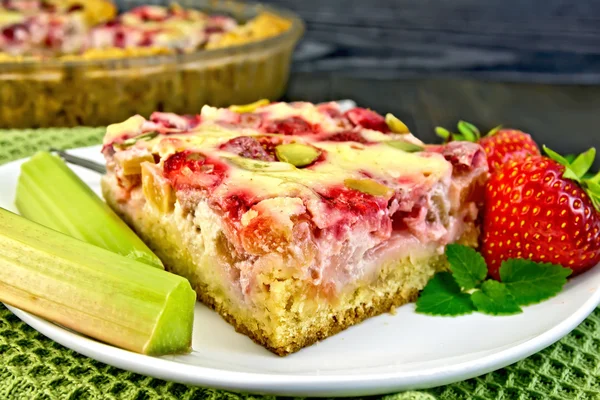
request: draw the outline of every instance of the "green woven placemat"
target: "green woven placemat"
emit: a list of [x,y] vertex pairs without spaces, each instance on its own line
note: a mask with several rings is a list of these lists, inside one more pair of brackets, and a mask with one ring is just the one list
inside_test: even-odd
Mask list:
[[[46,338],[23,323],[4,307],[0,305],[0,400],[9,399],[37,400],[42,399],[134,399],[139,400],[170,399],[174,400],[209,399],[252,400],[275,399],[270,397],[242,395],[210,389],[192,387],[147,377],[115,368],[80,355]],[[571,333],[559,342],[541,352],[511,366],[477,378],[450,385],[423,391],[410,392],[387,396],[386,400],[472,399],[476,400],[491,399],[521,400],[538,399],[600,399],[600,309],[598,309]],[[15,131],[0,131],[0,164],[30,155],[35,151],[51,147],[64,148],[80,147],[100,143],[103,132],[102,128],[76,128]]]

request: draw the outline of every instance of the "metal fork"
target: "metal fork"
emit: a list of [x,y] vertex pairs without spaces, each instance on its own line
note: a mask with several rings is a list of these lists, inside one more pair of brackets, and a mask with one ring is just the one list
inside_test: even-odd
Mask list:
[[99,163],[76,156],[70,154],[65,151],[57,149],[52,148],[48,151],[55,153],[65,161],[72,164],[97,172],[101,174],[106,174],[106,169],[104,165]]

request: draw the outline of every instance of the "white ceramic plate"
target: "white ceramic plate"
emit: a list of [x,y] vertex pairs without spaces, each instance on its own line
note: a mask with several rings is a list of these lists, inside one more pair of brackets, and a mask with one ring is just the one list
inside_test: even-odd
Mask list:
[[[22,320],[48,337],[82,354],[114,366],[159,378],[191,384],[231,390],[282,395],[309,396],[358,396],[437,386],[477,376],[508,365],[539,351],[563,337],[587,317],[600,302],[600,266],[569,282],[559,295],[538,305],[526,307],[522,314],[508,317],[490,317],[478,314],[454,318],[433,317],[416,314],[412,304],[398,308],[396,315],[384,315],[370,319],[320,343],[283,358],[274,355],[235,331],[215,313],[200,304],[196,305],[192,354],[157,358],[135,354],[90,339],[14,308],[9,308]],[[0,167],[0,206],[16,212],[13,202],[21,160]],[[97,192],[99,192],[99,174],[77,167],[72,168]],[[102,162],[98,147],[76,149],[73,154]]]

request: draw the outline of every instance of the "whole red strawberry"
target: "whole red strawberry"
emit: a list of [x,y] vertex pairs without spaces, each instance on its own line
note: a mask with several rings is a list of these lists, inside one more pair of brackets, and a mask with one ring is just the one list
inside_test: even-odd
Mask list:
[[523,160],[510,162],[500,167],[487,183],[486,192],[486,204],[483,217],[482,253],[487,262],[489,273],[494,279],[499,279],[499,269],[502,261],[512,258],[520,258],[560,265],[570,268],[576,274],[600,263],[600,174],[589,178],[584,177],[594,161],[595,149],[591,149],[578,157],[571,163],[551,150],[544,148],[549,157],[536,156]]
[[459,134],[453,134],[443,128],[436,128],[437,134],[447,140],[462,140],[466,141],[477,142],[482,146],[486,153],[490,172],[494,172],[511,160],[521,160],[531,156],[539,156],[540,152],[537,145],[530,135],[520,130],[495,128],[485,136],[481,137],[480,131],[472,124],[461,120],[458,125]]

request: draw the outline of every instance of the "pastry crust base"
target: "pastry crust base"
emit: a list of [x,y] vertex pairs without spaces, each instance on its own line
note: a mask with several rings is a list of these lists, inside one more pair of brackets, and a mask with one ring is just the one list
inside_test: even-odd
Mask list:
[[199,300],[209,307],[217,312],[240,333],[245,335],[261,346],[280,356],[285,356],[293,353],[336,334],[369,318],[388,312],[393,312],[394,308],[417,300],[419,290],[414,289],[406,295],[400,289],[396,294],[376,296],[370,299],[370,303],[362,303],[344,310],[332,311],[329,319],[326,323],[319,325],[313,325],[308,333],[301,333],[299,329],[295,336],[292,332],[287,345],[273,346],[273,338],[267,335],[265,331],[251,328],[245,323],[244,318],[237,317],[215,300],[210,294],[197,290]]

